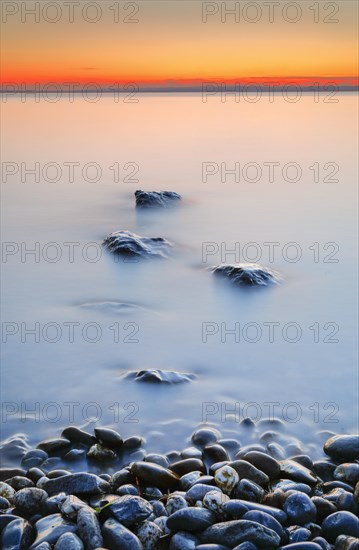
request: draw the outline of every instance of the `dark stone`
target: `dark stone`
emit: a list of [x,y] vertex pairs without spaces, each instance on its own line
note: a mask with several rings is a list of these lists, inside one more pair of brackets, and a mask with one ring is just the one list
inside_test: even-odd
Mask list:
[[186,507],[178,510],[168,517],[167,522],[167,527],[174,531],[184,531],[195,532],[204,530],[215,522],[216,518],[215,514],[211,511],[205,508],[195,507]]
[[241,479],[237,485],[233,490],[233,497],[236,499],[242,499],[247,501],[256,502],[260,502],[264,496],[265,492],[259,485],[252,481],[245,479]]
[[212,268],[212,272],[216,275],[226,278],[232,283],[236,285],[251,286],[267,286],[271,284],[279,284],[279,279],[278,274],[268,268],[255,264],[223,264]]
[[167,457],[162,455],[153,453],[150,453],[145,456],[144,460],[145,462],[149,462],[160,465],[161,466],[165,468],[169,468],[169,461]]
[[291,459],[292,460],[299,463],[300,464],[310,470],[313,471],[314,467],[314,465],[311,459],[308,455],[299,455],[295,456],[292,456]]
[[172,550],[193,550],[197,547],[199,543],[199,539],[194,535],[190,533],[184,532],[177,532],[171,539],[169,549]]
[[124,231],[120,230],[111,234],[103,241],[103,246],[115,254],[122,255],[134,258],[141,258],[160,257],[164,258],[168,257],[169,250],[172,245],[170,242],[163,238],[157,237],[158,238],[142,237],[129,231]]
[[353,537],[359,537],[359,520],[353,513],[345,511],[340,511],[330,515],[323,521],[322,526],[323,534],[326,539],[330,542],[335,542],[336,538],[340,535],[345,535]]
[[322,479],[324,482],[329,481],[333,479],[334,473],[336,466],[337,465],[333,463],[328,461],[321,460],[313,463],[314,471],[320,479]]
[[139,480],[141,484],[145,485],[158,487],[161,490],[166,490],[164,491],[175,489],[179,486],[180,479],[178,475],[171,471],[158,465],[144,462],[137,462],[131,465],[131,473]]
[[115,490],[119,487],[123,485],[132,484],[136,481],[134,477],[128,469],[124,469],[117,471],[112,477],[112,484]]
[[110,487],[109,484],[94,474],[86,473],[76,473],[45,481],[43,488],[50,496],[62,492],[75,495],[84,495],[99,494],[109,492]]
[[195,502],[199,500],[203,500],[204,496],[209,492],[212,491],[216,491],[221,492],[221,490],[217,487],[209,485],[198,483],[199,484],[194,484],[186,493],[186,499]]
[[141,550],[143,549],[142,545],[136,535],[135,535],[128,529],[123,525],[115,520],[110,518],[105,521],[102,527],[102,532],[104,540],[105,547],[109,550]]
[[213,463],[229,460],[229,456],[225,448],[218,443],[214,443],[216,444],[212,444],[205,446],[203,451],[205,455],[205,457],[211,461]]
[[243,457],[244,459],[266,474],[272,480],[279,479],[280,475],[280,466],[277,460],[270,456],[264,453],[256,451],[251,451],[246,453]]
[[294,461],[289,459],[285,459],[287,460],[280,461],[281,475],[285,478],[300,482],[307,484],[311,486],[315,485],[318,481],[315,475],[309,469]]
[[96,437],[74,426],[71,426],[64,429],[61,435],[63,437],[74,443],[79,443],[87,447],[89,447],[96,443]]
[[145,440],[141,437],[136,436],[132,436],[124,440],[123,445],[123,449],[124,451],[128,451],[136,449],[142,446]]
[[312,536],[312,534],[310,530],[303,527],[301,527],[293,526],[288,529],[291,543],[304,542],[309,541]]
[[61,514],[52,514],[41,519],[37,521],[35,525],[37,534],[36,538],[34,542],[31,547],[31,549],[36,548],[40,544],[44,542],[54,545],[57,541],[59,537],[66,532],[70,532],[77,533],[77,526],[72,521],[66,520],[62,518]]
[[0,496],[0,510],[5,510],[11,506],[10,502],[4,497]]
[[194,458],[188,458],[174,463],[170,466],[170,470],[176,473],[177,475],[182,476],[188,473],[195,471],[200,471],[204,473],[206,472],[206,468],[202,460]]
[[206,529],[200,536],[202,542],[211,543],[221,543],[227,545],[231,548],[243,542],[252,542],[260,548],[267,548],[271,546],[278,547],[280,543],[280,537],[276,532],[255,522],[246,520],[236,520],[226,522],[218,523]]
[[274,517],[270,515],[265,512],[254,510],[245,513],[242,519],[245,520],[249,520],[260,524],[276,532],[279,536],[282,544],[288,543],[288,538],[287,534],[282,526]]
[[337,459],[342,460],[349,459],[359,459],[359,435],[335,435],[327,440],[324,445],[324,452],[331,457]]
[[303,525],[307,523],[315,520],[316,516],[316,508],[309,496],[304,493],[294,492],[288,496],[284,504],[283,509],[288,516],[288,520],[294,524]]
[[321,546],[320,545],[313,542],[298,542],[296,543],[290,544],[282,547],[281,546],[282,550],[321,550]]
[[196,379],[196,375],[192,374],[172,371],[165,371],[157,369],[147,369],[149,370],[134,371],[136,372],[131,371],[126,374],[126,378],[133,379],[137,382],[143,382],[159,384],[176,384],[190,382]]
[[207,445],[211,444],[216,443],[221,436],[220,432],[218,430],[210,428],[200,428],[192,434],[191,440],[192,438],[193,443],[201,447],[205,447]]
[[250,463],[244,460],[236,460],[229,463],[229,467],[230,466],[237,472],[240,478],[245,478],[255,482],[261,486],[267,486],[269,482],[269,477],[265,473],[261,471]]
[[103,540],[100,525],[95,512],[91,508],[87,507],[81,507],[78,512],[77,521],[78,531],[81,538],[84,543],[86,550],[94,550],[103,546]]
[[118,432],[112,429],[108,428],[95,428],[94,432],[97,439],[102,445],[109,448],[118,450],[122,448],[123,444],[123,439]]
[[0,545],[3,550],[27,550],[31,544],[34,539],[34,532],[33,528],[29,522],[22,518],[17,518],[6,525],[2,531],[0,540],[1,544]]
[[26,477],[20,476],[16,476],[5,481],[8,484],[16,490],[14,491],[19,491],[24,488],[30,487],[34,487],[34,482],[28,478]]
[[2,482],[15,476],[26,476],[26,470],[18,468],[0,468],[0,482]]
[[87,454],[87,458],[95,461],[102,462],[110,462],[116,460],[117,458],[116,452],[112,449],[105,447],[98,443],[89,448]]
[[37,488],[24,488],[16,493],[14,499],[14,503],[17,509],[28,516],[38,513],[41,509],[44,503],[48,497],[48,494],[44,490]]
[[171,206],[176,203],[181,199],[180,195],[174,192],[168,191],[163,191],[155,192],[157,191],[148,192],[140,190],[135,191],[136,206],[142,208],[161,208]]
[[143,521],[150,516],[153,510],[150,503],[141,497],[130,495],[125,495],[113,501],[109,507],[109,510],[116,520],[126,526],[130,526]]
[[61,477],[68,475],[71,475],[71,472],[67,470],[63,470],[60,469],[56,470],[49,471],[46,476],[50,479],[53,479]]
[[27,473],[27,477],[30,479],[35,483],[37,483],[38,480],[45,476],[45,473],[40,469],[36,467],[33,467],[32,469],[31,467]]
[[138,495],[138,488],[131,484],[126,484],[121,486],[116,490],[116,494],[120,496],[131,495],[139,496]]
[[340,465],[335,469],[334,474],[335,479],[354,485],[359,481],[359,464],[353,463],[345,463]]
[[39,443],[38,448],[46,452],[50,456],[57,455],[55,456],[60,456],[66,452],[71,449],[71,443],[68,439],[64,438],[60,438],[56,439],[49,439]]
[[320,522],[326,517],[332,514],[337,511],[337,509],[335,505],[331,502],[326,499],[323,498],[318,496],[314,496],[313,498],[312,496],[312,501],[314,504],[317,510],[317,518]]
[[282,510],[269,506],[257,503],[254,503],[238,499],[233,499],[228,502],[224,503],[222,507],[223,511],[230,516],[235,518],[240,517],[246,512],[251,510],[255,510],[262,511],[267,513],[273,517],[282,524],[286,522],[287,518],[287,514]]
[[[84,546],[81,540],[73,533],[64,533],[64,534],[60,536],[55,545],[54,550],[83,550]],[[36,548],[39,549],[39,547]]]

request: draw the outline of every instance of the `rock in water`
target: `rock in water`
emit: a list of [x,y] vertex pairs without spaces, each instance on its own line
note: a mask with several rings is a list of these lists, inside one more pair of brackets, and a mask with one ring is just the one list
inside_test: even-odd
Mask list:
[[244,264],[223,264],[216,266],[211,269],[214,274],[226,278],[235,285],[246,286],[268,286],[272,284],[279,284],[279,274],[271,269],[255,264]]
[[189,382],[197,378],[194,374],[184,373],[173,371],[165,371],[158,369],[149,369],[135,372],[128,372],[125,376],[129,378],[133,379],[138,382],[160,383],[169,384],[174,384],[186,382]]
[[142,208],[161,208],[171,206],[177,203],[177,201],[181,200],[181,196],[174,192],[167,191],[163,191],[155,192],[157,191],[148,192],[140,190],[135,191],[136,206]]
[[143,237],[129,231],[120,230],[111,234],[103,241],[103,246],[115,254],[138,258],[162,257],[164,258],[168,257],[169,249],[172,245],[170,242],[163,238],[159,237],[155,238]]
[[77,473],[61,476],[62,477],[47,480],[44,484],[44,489],[50,496],[62,492],[71,495],[94,495],[108,492],[111,486],[105,481],[96,475],[89,473]]

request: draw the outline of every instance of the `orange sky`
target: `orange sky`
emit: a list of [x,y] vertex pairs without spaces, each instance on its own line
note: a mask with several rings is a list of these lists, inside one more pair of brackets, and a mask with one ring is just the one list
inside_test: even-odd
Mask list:
[[[71,12],[64,1],[58,2],[58,10],[50,9],[47,13],[37,12],[38,21],[25,10],[34,8],[35,2],[8,2],[2,0],[1,83],[12,82],[133,82],[160,81],[170,79],[178,81],[205,80],[224,80],[258,77],[320,77],[331,79],[345,77],[355,77],[358,73],[358,3],[353,0],[339,0],[339,12],[334,14],[335,3],[296,0],[302,12],[297,23],[289,23],[284,17],[295,19],[297,13],[289,10],[283,15],[283,6],[290,3],[283,0],[273,8],[273,22],[269,22],[270,12],[262,0],[255,2],[237,2],[239,22],[235,22],[235,16],[221,12],[220,4],[231,10],[237,4],[233,1],[204,3],[200,0],[144,0],[137,2],[119,2],[99,0],[94,8],[86,13],[81,12],[86,3],[80,0],[73,12],[74,21],[70,23]],[[254,8],[246,12],[242,11],[245,4],[259,5],[260,13]],[[317,14],[309,7],[315,4],[319,5]],[[14,4],[18,7],[18,13],[10,13]],[[256,17],[260,19],[255,24],[247,21]],[[52,23],[44,19],[53,20],[58,16],[60,21]],[[92,23],[88,21],[97,17],[99,21]]]

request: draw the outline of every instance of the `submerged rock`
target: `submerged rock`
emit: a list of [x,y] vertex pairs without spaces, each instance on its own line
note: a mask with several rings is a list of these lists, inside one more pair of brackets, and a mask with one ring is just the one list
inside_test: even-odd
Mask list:
[[212,272],[217,275],[227,279],[232,283],[236,285],[247,286],[267,286],[273,284],[279,284],[279,274],[271,269],[255,264],[246,264],[222,264],[212,268]]
[[160,383],[169,384],[176,384],[185,382],[189,382],[196,379],[196,375],[188,373],[184,373],[173,371],[165,371],[158,369],[148,369],[139,371],[129,372],[125,375],[127,379],[128,378],[133,379],[138,382]]
[[175,192],[167,191],[160,191],[158,192],[154,191],[148,192],[141,190],[137,190],[135,193],[136,202],[136,206],[142,208],[161,208],[171,206],[181,200],[181,196]]
[[103,241],[103,246],[115,254],[140,258],[159,257],[168,258],[169,248],[173,245],[167,240],[160,237],[155,238],[143,237],[129,231],[120,230],[111,234]]

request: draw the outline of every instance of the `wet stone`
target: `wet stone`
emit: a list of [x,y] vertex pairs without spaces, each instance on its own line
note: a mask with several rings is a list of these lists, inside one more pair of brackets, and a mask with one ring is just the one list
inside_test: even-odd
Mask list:
[[239,476],[236,470],[230,466],[226,465],[215,472],[215,482],[218,487],[223,490],[224,493],[230,495],[233,490],[237,485],[239,481]]
[[150,521],[145,520],[140,526],[137,531],[137,536],[142,544],[144,550],[154,550],[158,548],[159,541],[163,533],[159,526],[155,523]]
[[193,550],[197,547],[199,543],[199,539],[194,535],[190,533],[184,532],[177,532],[171,539],[169,550]]
[[102,531],[104,542],[105,547],[109,550],[143,550],[142,545],[137,536],[128,529],[123,525],[117,521],[109,517],[105,522],[102,527]]
[[203,500],[204,496],[209,492],[216,490],[220,493],[221,493],[221,489],[218,487],[203,484],[199,483],[192,486],[186,493],[186,499],[195,502],[199,500]]
[[345,463],[340,465],[335,469],[334,474],[335,479],[354,485],[359,481],[359,464],[353,463]]
[[359,436],[355,435],[335,435],[327,440],[324,445],[324,452],[329,456],[333,458],[341,460],[350,459],[359,459]]
[[[0,488],[1,486],[1,482],[3,482],[15,476],[26,476],[26,470],[19,468],[0,468]],[[1,488],[0,490],[0,496],[1,494]]]
[[204,447],[204,453],[206,458],[212,461],[212,463],[229,460],[229,456],[225,448],[216,442],[215,444],[211,444]]
[[61,535],[67,532],[77,533],[77,526],[72,522],[63,518],[62,518],[61,514],[53,514],[43,518],[36,522],[35,526],[37,535],[35,540],[31,548],[37,548],[38,545],[43,542],[47,542],[51,545],[55,544]]
[[73,533],[63,533],[65,534],[61,535],[55,545],[54,550],[83,550],[84,546],[81,540],[78,536]]
[[6,550],[16,550],[18,549],[23,550],[28,549],[34,538],[34,532],[33,528],[29,522],[22,518],[17,518],[6,525],[2,531],[0,541],[0,547]]
[[91,447],[87,453],[87,457],[92,460],[95,460],[101,462],[111,461],[115,460],[117,456],[114,450],[104,447],[100,444],[96,444]]
[[95,512],[91,508],[87,507],[83,507],[78,510],[77,521],[78,531],[81,538],[84,543],[87,550],[95,550],[95,549],[103,546],[103,540],[100,525]]
[[16,509],[28,516],[38,513],[41,509],[44,503],[48,497],[48,494],[44,490],[37,488],[24,488],[17,492],[13,500]]
[[174,384],[187,383],[192,381],[196,379],[196,375],[188,373],[184,373],[173,371],[166,371],[158,369],[150,369],[134,372],[128,372],[125,376],[127,378],[135,380],[137,382],[161,384]]
[[206,468],[202,460],[194,458],[188,458],[174,463],[170,465],[170,470],[176,473],[177,475],[182,476],[188,473],[195,471],[201,471],[202,473],[206,472]]
[[245,479],[241,479],[238,484],[233,491],[233,497],[235,498],[253,502],[260,502],[264,496],[265,492],[259,485],[252,481]]
[[290,540],[291,543],[304,542],[309,541],[312,535],[310,530],[303,527],[298,527],[296,526],[292,528],[288,528]]
[[280,543],[280,537],[276,532],[264,526],[252,521],[244,520],[236,520],[219,523],[210,527],[203,532],[200,537],[202,542],[211,543],[216,543],[228,545],[231,548],[243,542],[252,542],[260,548],[270,547],[271,546],[278,547]]
[[267,454],[261,452],[255,451],[251,451],[246,453],[243,457],[244,459],[266,474],[272,480],[279,479],[280,475],[280,466],[277,460]]
[[331,502],[323,498],[318,496],[314,496],[313,498],[312,496],[312,501],[316,507],[317,511],[317,520],[321,522],[324,518],[332,514],[337,511],[337,509],[335,505]]
[[129,495],[138,495],[138,490],[134,485],[130,484],[127,484],[120,487],[116,490],[116,494],[120,496]]
[[224,264],[213,267],[212,271],[216,276],[220,276],[227,279],[227,280],[236,285],[247,286],[258,286],[262,287],[275,284],[279,284],[279,274],[270,269],[256,264],[246,264]]
[[74,443],[79,443],[85,446],[89,447],[96,443],[96,437],[78,428],[73,426],[68,426],[70,427],[65,428],[62,433],[62,437],[69,440]]
[[131,472],[142,484],[157,487],[161,490],[166,490],[164,491],[175,489],[179,486],[179,476],[169,470],[158,465],[144,462],[137,462],[131,465]]
[[115,449],[118,450],[122,448],[123,444],[123,439],[118,432],[112,429],[108,428],[95,428],[94,432],[95,432],[96,439],[100,442],[100,444],[111,449]]
[[188,506],[188,504],[185,498],[179,495],[170,495],[170,496],[167,501],[165,507],[165,509],[168,515],[170,515],[179,510],[183,508],[189,507]]
[[223,507],[224,512],[231,516],[235,518],[243,516],[245,512],[252,510],[262,511],[267,513],[273,517],[282,524],[286,522],[287,518],[287,514],[282,510],[269,506],[263,504],[255,503],[250,502],[239,499],[233,499],[224,504]]
[[206,508],[213,511],[218,514],[221,514],[223,510],[222,508],[224,503],[230,501],[230,497],[218,491],[210,491],[203,497],[203,503]]
[[202,457],[202,451],[198,449],[195,447],[188,447],[181,452],[181,456],[183,459],[192,458],[197,458],[201,459]]
[[39,450],[40,449],[44,451],[49,455],[53,455],[60,456],[69,450],[71,446],[71,442],[65,438],[58,438],[56,439],[49,439],[42,442],[37,446]]
[[162,455],[151,453],[147,455],[146,455],[144,459],[145,462],[149,462],[160,465],[161,466],[165,468],[169,468],[169,462],[168,458]]
[[244,460],[238,460],[228,463],[232,468],[236,470],[240,478],[245,478],[255,482],[261,486],[267,486],[269,482],[268,476],[257,468],[248,462]]
[[11,506],[9,501],[4,497],[0,496],[0,510],[4,510],[10,507]]
[[329,542],[334,542],[339,535],[345,535],[353,537],[359,537],[359,519],[353,513],[345,511],[339,511],[329,516],[324,520],[322,525],[323,535]]
[[276,532],[279,536],[282,544],[286,544],[288,537],[284,529],[280,523],[274,518],[270,515],[265,512],[253,510],[252,511],[246,512],[242,518],[242,519],[251,521],[256,522]]
[[129,484],[133,484],[135,480],[134,476],[133,476],[129,470],[124,468],[124,469],[117,471],[112,477],[112,484],[114,489],[116,489],[121,486],[124,485]]
[[280,462],[281,473],[282,477],[307,484],[311,486],[315,485],[318,481],[315,475],[309,469],[294,461],[289,459],[287,459]]
[[15,494],[15,491],[13,487],[4,482],[0,482],[0,496],[1,496],[9,500],[11,502]]
[[60,504],[59,507],[63,515],[75,521],[77,520],[77,516],[80,509],[88,505],[83,501],[74,495],[70,495],[63,500]]
[[152,512],[152,507],[150,503],[141,497],[130,495],[124,495],[126,496],[120,497],[109,506],[109,510],[116,520],[126,526],[130,526],[136,523],[138,523],[144,520],[150,516]]
[[181,200],[181,196],[175,192],[167,191],[163,191],[155,192],[157,191],[148,192],[141,190],[137,190],[135,193],[136,203],[136,207],[143,208],[164,208],[173,205],[177,203]]
[[289,521],[293,524],[303,525],[310,522],[315,520],[316,516],[316,508],[309,496],[304,493],[294,492],[288,496],[283,506],[283,510],[287,515]]
[[20,476],[16,476],[7,480],[6,479],[6,483],[15,489],[15,491],[18,491],[24,488],[29,487],[34,487],[34,482],[26,477]]
[[40,469],[36,467],[32,467],[27,473],[27,477],[32,480],[35,484],[43,477],[44,477],[44,472]]
[[216,517],[214,513],[208,509],[195,507],[188,507],[177,511],[175,513],[168,517],[167,526],[170,530],[177,531],[187,531],[191,532],[202,531],[214,523],[216,519]]
[[194,471],[189,473],[182,476],[181,475],[180,481],[180,485],[183,490],[188,490],[195,482],[199,481],[202,476],[202,472],[198,471]]
[[160,257],[164,258],[168,257],[171,243],[165,239],[160,237],[155,238],[143,237],[129,231],[125,231],[121,230],[108,235],[103,242],[103,246],[115,254],[138,258],[143,258]]
[[86,473],[78,473],[64,476],[58,478],[45,481],[43,488],[50,496],[62,492],[68,494],[72,494],[77,496],[82,495],[100,494],[102,493],[109,492],[110,487],[109,484],[94,474]]
[[201,428],[193,433],[192,438],[193,443],[201,447],[205,447],[207,445],[216,443],[221,436],[220,432],[218,430],[210,428]]

